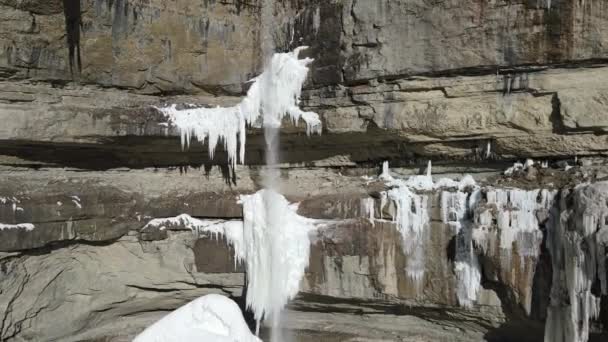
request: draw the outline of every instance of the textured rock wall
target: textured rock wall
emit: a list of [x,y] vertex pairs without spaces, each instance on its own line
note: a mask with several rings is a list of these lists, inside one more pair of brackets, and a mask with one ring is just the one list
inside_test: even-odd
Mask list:
[[[28,1],[0,0],[0,223],[7,225],[34,224],[35,229],[0,229],[0,340],[127,340],[153,319],[193,298],[212,291],[239,297],[244,279],[224,243],[185,231],[139,232],[149,219],[186,213],[199,218],[239,219],[243,213],[235,198],[260,189],[260,166],[264,161],[264,143],[259,130],[251,129],[247,142],[246,167],[228,168],[223,150],[210,161],[205,148],[197,144],[182,152],[175,129],[159,125],[166,120],[152,107],[172,103],[208,106],[236,104],[248,88],[247,81],[261,71],[267,51],[311,45],[306,54],[315,59],[303,96],[303,106],[322,115],[324,135],[306,138],[303,125],[285,125],[280,148],[282,189],[291,201],[300,201],[300,215],[340,221],[314,238],[308,272],[286,326],[302,332],[301,341],[323,335],[327,340],[366,339],[456,341],[513,339],[539,341],[549,321],[546,335],[557,341],[570,341],[589,330],[592,340],[606,338],[605,264],[604,185],[575,188],[579,183],[607,181],[608,125],[608,3],[601,0],[500,0],[486,1],[356,0],[144,1],[138,0]],[[516,247],[507,263],[498,239],[474,247],[482,272],[481,288],[472,308],[460,307],[455,262],[458,236],[440,214],[442,193],[428,194],[431,222],[425,239],[426,271],[421,286],[406,276],[408,255],[388,209],[380,207],[380,193],[386,187],[361,176],[376,176],[379,162],[389,159],[400,177],[418,173],[432,159],[435,173],[472,173],[486,187],[560,190],[557,212],[535,210],[539,226],[534,235],[540,255],[522,257]],[[589,294],[603,298],[598,319],[571,318],[572,301],[591,298]],[[534,168],[509,178],[497,176],[509,163],[531,156],[549,162],[549,169]],[[561,256],[579,255],[585,250],[584,284],[572,292],[573,283],[563,282],[574,266],[560,261]],[[481,217],[489,218],[488,230],[499,236],[497,206],[489,204],[466,218],[479,227]],[[373,225],[360,201],[374,197],[376,219]],[[586,263],[592,246],[597,264]],[[582,328],[560,329],[572,321]],[[563,172],[566,161],[575,168]]]

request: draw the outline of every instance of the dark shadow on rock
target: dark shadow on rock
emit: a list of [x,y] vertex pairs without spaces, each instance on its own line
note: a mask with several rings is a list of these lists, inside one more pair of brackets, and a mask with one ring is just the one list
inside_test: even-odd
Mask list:
[[237,185],[236,171],[230,165],[226,164],[222,164],[216,165],[209,163],[204,163],[204,169],[205,175],[208,179],[211,173],[214,166],[216,166],[219,170],[225,183],[230,186]]
[[[497,328],[492,328],[484,335],[485,341],[496,342],[507,342],[511,341],[518,342],[537,342],[543,340],[544,332],[544,323],[530,318],[526,314],[524,308],[519,305],[513,289],[499,281],[492,281],[487,273],[488,271],[482,266],[482,287],[493,290],[501,301],[502,310],[506,317],[506,321]],[[480,265],[489,264],[483,260],[485,256],[481,256]]]
[[63,4],[66,28],[66,34],[69,53],[69,60],[70,72],[73,76],[74,59],[76,58],[77,62],[78,72],[80,72],[82,68],[80,46],[80,31],[81,23],[80,0],[63,0]]
[[454,263],[455,262],[456,252],[456,248],[457,236],[453,236],[450,240],[446,248],[446,254],[450,263]]
[[547,233],[546,222],[540,222],[540,228],[543,233],[543,240],[540,247],[540,253],[533,280],[532,289],[532,294],[530,318],[539,321],[545,321],[547,314],[547,309],[550,303],[550,295],[553,277],[553,273],[550,254],[547,248]]

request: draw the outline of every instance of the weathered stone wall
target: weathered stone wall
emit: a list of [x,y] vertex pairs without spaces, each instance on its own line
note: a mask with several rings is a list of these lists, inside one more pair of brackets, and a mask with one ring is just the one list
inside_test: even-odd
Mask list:
[[[286,51],[301,45],[309,45],[306,55],[315,58],[302,99],[303,106],[321,114],[324,135],[305,137],[303,125],[285,125],[280,148],[282,189],[290,201],[300,201],[300,215],[341,221],[318,234],[313,242],[309,269],[287,325],[294,329],[333,332],[327,340],[351,338],[453,341],[513,339],[539,341],[549,309],[561,314],[569,309],[558,274],[569,271],[554,258],[563,245],[548,245],[547,237],[579,240],[581,218],[595,197],[604,199],[605,185],[594,185],[567,195],[579,183],[608,180],[608,2],[601,0],[477,0],[473,1],[371,0],[197,0],[63,0],[0,0],[0,200],[0,224],[35,224],[35,230],[0,229],[0,340],[127,340],[154,319],[193,298],[213,291],[239,297],[244,279],[225,243],[183,231],[139,232],[149,219],[186,213],[199,218],[241,218],[238,195],[260,189],[260,164],[264,164],[264,142],[259,130],[249,129],[245,165],[230,170],[222,150],[210,161],[206,147],[196,144],[182,152],[176,130],[159,125],[166,120],[152,107],[172,103],[208,106],[236,104],[248,88],[248,81],[261,72],[268,50]],[[478,303],[468,310],[457,305],[453,261],[454,235],[440,219],[437,193],[430,197],[432,221],[425,251],[429,267],[420,290],[403,272],[407,259],[393,221],[370,223],[361,207],[361,198],[376,197],[385,187],[360,176],[376,176],[380,162],[388,159],[402,177],[419,172],[431,158],[435,174],[473,174],[483,186],[562,189],[564,194],[559,210],[572,216],[560,227],[570,227],[567,233],[549,234],[549,225],[541,227],[544,238],[539,258],[506,267],[495,257],[478,250],[484,274]],[[497,176],[510,163],[530,157],[548,161],[549,169],[533,169],[511,178]],[[607,298],[600,315],[590,326],[591,339],[605,337]],[[597,249],[604,252],[603,227],[597,227]],[[567,162],[575,168],[563,172]]]

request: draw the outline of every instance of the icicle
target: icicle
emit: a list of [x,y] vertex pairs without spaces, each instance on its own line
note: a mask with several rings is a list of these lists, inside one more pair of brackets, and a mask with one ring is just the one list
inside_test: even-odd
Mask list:
[[454,269],[457,280],[457,284],[456,293],[459,304],[464,307],[471,307],[477,299],[477,295],[481,286],[481,273],[477,255],[475,254],[472,243],[472,226],[470,221],[466,219],[468,213],[472,210],[471,205],[475,206],[478,195],[474,192],[467,202],[467,193],[459,191],[455,193],[444,191],[441,194],[441,203],[442,221],[450,227],[456,235],[456,252]]
[[488,159],[491,157],[491,142],[492,141],[488,140],[486,149],[486,153],[485,158]]
[[373,198],[364,198],[362,199],[361,200],[361,212],[365,215],[366,215],[369,221],[374,227],[375,223],[375,207],[374,209],[375,203]]
[[379,177],[379,179],[387,181],[393,181],[394,179],[390,174],[389,163],[388,161],[384,161],[382,165],[382,172]]
[[431,160],[429,160],[427,166],[426,175],[427,177],[432,179],[432,164]]
[[429,223],[429,218],[427,208],[428,197],[413,193],[407,187],[403,186],[392,189],[388,191],[388,196],[396,205],[396,215],[392,218],[397,224],[397,228],[402,236],[402,243],[407,259],[405,270],[409,278],[413,281],[417,288],[420,288],[423,279],[425,266],[424,245],[424,240],[423,235]]

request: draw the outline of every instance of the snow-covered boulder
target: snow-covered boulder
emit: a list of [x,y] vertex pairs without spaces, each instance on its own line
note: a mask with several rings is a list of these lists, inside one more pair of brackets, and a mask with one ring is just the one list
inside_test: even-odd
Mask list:
[[161,319],[146,329],[135,338],[133,342],[197,342],[201,341],[212,342],[262,342],[259,338],[253,335],[250,331],[237,304],[233,300],[221,295],[211,294],[199,298],[179,308]]

